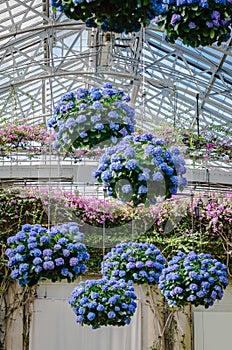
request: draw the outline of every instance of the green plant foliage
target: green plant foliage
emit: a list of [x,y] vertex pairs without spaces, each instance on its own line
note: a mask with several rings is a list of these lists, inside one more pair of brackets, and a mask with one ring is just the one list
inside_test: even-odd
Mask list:
[[151,19],[155,17],[161,10],[161,0],[135,0],[125,1],[121,0],[117,1],[111,0],[96,0],[90,1],[82,0],[52,0],[53,11],[56,11],[58,7],[60,11],[64,12],[67,17],[76,20],[81,20],[85,22],[87,27],[96,27],[100,24],[102,31],[112,31],[118,33],[139,31],[142,24],[145,25],[149,24]]

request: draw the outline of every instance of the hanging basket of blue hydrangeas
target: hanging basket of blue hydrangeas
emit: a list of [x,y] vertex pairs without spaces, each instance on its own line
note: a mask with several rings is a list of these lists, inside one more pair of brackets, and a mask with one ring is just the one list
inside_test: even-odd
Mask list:
[[164,267],[165,259],[158,248],[154,244],[150,244],[145,242],[127,242],[125,243],[121,243],[112,248],[111,251],[106,254],[103,259],[102,266],[102,274],[108,278],[112,277],[116,279],[120,279],[123,278],[126,282],[131,281],[137,284],[157,284],[159,280],[160,275]]
[[167,41],[173,43],[178,39],[182,39],[184,45],[195,47],[211,45],[215,43],[220,46],[222,42],[226,42],[231,36],[232,22],[232,0],[163,0],[163,11],[159,18],[158,16],[155,21],[158,25],[160,27],[164,29]]
[[121,1],[110,0],[112,1],[104,0],[95,0],[91,1],[85,0],[52,0],[52,7],[53,11],[57,11],[57,9],[66,15],[68,18],[76,20],[81,20],[85,22],[87,27],[96,27],[99,25],[104,32],[109,31],[118,33],[129,32],[135,32],[139,31],[142,25],[147,26],[153,18],[160,13],[162,0],[149,0],[145,1],[137,0],[127,1],[119,0]]
[[134,287],[130,284],[128,284],[123,280],[110,279],[102,278],[103,279],[82,281],[72,292],[72,295],[69,300],[71,307],[76,315],[76,322],[82,325],[92,326],[93,330],[104,326],[124,326],[130,324],[131,318],[135,313],[137,305],[135,301],[136,297],[134,293]]
[[106,187],[108,195],[128,203],[135,207],[142,203],[148,204],[155,203],[158,198],[162,200],[168,198],[177,193],[178,188],[183,188],[186,184],[186,180],[182,175],[186,172],[185,163],[178,148],[166,145],[165,140],[156,138],[151,134],[138,135],[134,134],[125,138],[114,147],[107,149],[106,153],[101,156],[98,167],[94,172],[94,177]]
[[17,280],[20,286],[26,285],[31,286],[35,285],[42,279],[48,279],[54,282],[65,279],[69,282],[73,281],[80,275],[86,272],[86,267],[85,262],[89,260],[89,255],[85,245],[81,242],[84,236],[80,231],[77,223],[70,223],[57,226],[52,226],[49,230],[39,224],[32,225],[28,224],[23,225],[21,230],[7,239],[7,248],[5,253],[8,258],[8,268],[12,270],[11,277]]
[[180,252],[169,261],[167,267],[163,269],[160,277],[158,286],[171,308],[176,307],[181,307],[186,305],[189,303],[195,306],[201,305],[207,308],[213,305],[216,300],[221,300],[223,296],[224,290],[228,286],[227,274],[227,270],[226,266],[216,259],[213,259],[211,255],[202,253],[198,254],[192,251],[187,254]]
[[54,115],[48,122],[49,127],[54,128],[57,133],[56,138],[53,144],[54,149],[59,150],[64,150],[71,153],[75,150],[81,148],[91,149],[96,146],[100,147],[104,147],[108,144],[115,144],[123,137],[130,134],[134,131],[135,119],[134,117],[135,113],[133,108],[127,104],[131,99],[122,90],[114,89],[111,83],[104,83],[101,89],[95,87],[88,89],[80,88],[75,91],[63,95],[55,108]]

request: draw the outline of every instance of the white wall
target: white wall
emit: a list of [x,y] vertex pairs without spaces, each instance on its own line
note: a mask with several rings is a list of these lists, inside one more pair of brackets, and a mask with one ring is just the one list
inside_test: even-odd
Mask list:
[[193,309],[194,343],[194,350],[232,350],[232,283],[226,289],[222,300],[215,303],[213,307],[206,309],[200,307]]

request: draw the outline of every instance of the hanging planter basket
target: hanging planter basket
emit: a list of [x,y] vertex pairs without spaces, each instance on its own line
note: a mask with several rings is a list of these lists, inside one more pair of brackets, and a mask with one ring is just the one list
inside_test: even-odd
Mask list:
[[174,43],[178,38],[182,39],[183,43],[188,46],[194,47],[211,45],[215,43],[220,46],[222,42],[226,42],[230,38],[232,26],[232,0],[183,0],[164,0],[163,11],[160,17],[156,18],[155,23],[165,31],[167,42]]
[[153,134],[145,134],[141,135],[136,135],[125,137],[119,144],[112,148],[109,148],[101,158],[97,169],[94,173],[95,178],[107,188],[108,195],[128,203],[135,207],[142,203],[155,203],[158,198],[166,199],[177,193],[178,187],[181,188],[186,184],[186,179],[181,177],[186,171],[184,166],[185,162],[177,148],[166,145],[164,140],[154,138]]
[[73,153],[75,149],[83,148],[87,148],[91,149],[96,146],[101,147],[117,143],[123,137],[133,132],[135,123],[134,114],[134,109],[128,105],[130,98],[122,90],[114,89],[110,83],[105,83],[102,88],[98,88],[94,87],[90,89],[80,88],[76,91],[68,93],[62,96],[55,109],[54,116],[48,122],[48,126],[54,128],[57,132],[56,139],[53,145],[54,149],[66,150],[68,152]]
[[125,243],[122,243],[111,249],[111,251],[104,256],[102,264],[102,273],[105,277],[119,279],[123,278],[126,282],[131,281],[137,284],[154,284],[158,283],[161,272],[163,269],[165,260],[159,249],[156,248],[154,244],[144,243],[129,242]]
[[76,322],[82,325],[92,326],[93,329],[99,328],[103,326],[124,326],[130,324],[131,318],[135,312],[137,305],[135,301],[136,297],[133,286],[129,285],[123,280],[108,279],[104,278],[103,279],[93,280],[88,280],[79,284],[73,291],[72,296],[68,301],[77,317],[76,318]]
[[65,14],[68,18],[76,20],[81,20],[85,22],[87,27],[96,27],[99,25],[104,32],[111,31],[118,33],[129,32],[136,32],[140,30],[142,25],[146,26],[151,22],[149,21],[159,14],[161,10],[161,0],[150,0],[146,1],[132,0],[134,1],[96,0],[91,1],[85,0],[52,0],[52,7],[55,12],[58,9]]
[[74,223],[70,223],[57,226],[53,226],[50,230],[38,224],[33,225],[27,224],[23,225],[21,230],[14,236],[9,237],[7,240],[8,247],[5,253],[8,258],[8,268],[12,269],[11,276],[13,279],[17,279],[20,286],[28,285],[32,286],[38,283],[43,278],[51,280],[53,282],[60,281],[66,278],[68,282],[72,282],[80,275],[86,272],[85,262],[90,258],[85,246],[81,241],[83,238],[83,234],[79,232],[78,224]]
[[223,295],[224,290],[228,284],[226,266],[217,260],[212,258],[211,254],[206,254],[202,253],[198,254],[192,251],[188,254],[180,252],[169,261],[167,268],[163,269],[158,286],[165,297],[170,307],[181,307],[186,305],[189,303],[195,306],[203,305],[206,308],[213,305],[216,300],[221,300]]

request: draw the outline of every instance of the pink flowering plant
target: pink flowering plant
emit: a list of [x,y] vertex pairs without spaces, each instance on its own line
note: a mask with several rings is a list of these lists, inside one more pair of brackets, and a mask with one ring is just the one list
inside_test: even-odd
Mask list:
[[101,30],[105,32],[110,31],[118,33],[127,32],[136,32],[140,30],[142,25],[148,25],[151,19],[155,17],[161,10],[161,0],[151,0],[140,2],[139,0],[127,1],[121,1],[91,0],[93,1],[85,0],[52,0],[52,7],[55,12],[58,9],[69,18],[76,20],[81,20],[85,22],[87,27],[95,27],[100,26]]
[[[34,157],[47,152],[52,152],[49,148],[50,144],[53,144],[56,138],[56,132],[54,131],[52,132],[48,130],[42,125],[27,125],[27,123],[22,123],[22,120],[16,121],[13,123],[5,123],[0,126],[0,158],[8,158],[12,161],[17,161],[19,155],[21,160],[23,156],[24,157],[32,159]],[[88,147],[80,149],[73,149],[67,154],[67,150],[53,150],[52,153],[61,155],[61,156],[75,159],[75,161],[79,161],[85,158],[98,159],[101,154],[102,156],[103,150],[99,148],[90,150]]]
[[69,300],[71,307],[76,315],[76,322],[82,325],[92,326],[93,330],[105,326],[124,326],[130,324],[131,318],[135,312],[137,305],[135,301],[136,297],[134,293],[134,288],[129,282],[128,284],[122,279],[119,280],[103,278],[102,279],[82,281],[72,292],[72,295]]
[[165,259],[161,253],[159,249],[157,249],[155,245],[144,242],[127,242],[118,244],[114,247],[104,256],[102,264],[102,273],[105,277],[109,278],[113,277],[117,279],[123,278],[126,282],[131,281],[137,284],[154,284],[158,283],[160,275],[164,267]]
[[89,260],[89,255],[84,244],[80,242],[83,238],[83,234],[79,230],[77,223],[69,223],[57,226],[52,226],[50,230],[38,224],[33,225],[27,224],[23,225],[21,230],[7,239],[7,248],[5,253],[8,258],[8,268],[11,269],[11,277],[18,280],[20,286],[28,285],[32,286],[38,283],[41,279],[45,278],[55,282],[66,278],[68,282],[74,281],[76,277],[86,272],[86,266],[84,263]]
[[[121,203],[121,202],[107,198],[103,199],[95,197],[87,197],[77,194],[70,190],[66,190],[59,188],[40,188],[36,186],[19,188],[18,190],[24,198],[36,198],[41,201],[42,207],[46,214],[50,208],[50,215],[53,222],[68,222],[75,218],[83,224],[86,223],[95,227],[102,227],[103,223],[107,227],[112,227],[124,224],[131,221],[131,209]],[[15,199],[15,204],[18,203]],[[5,208],[4,204],[3,208]],[[1,211],[1,204],[0,209]]]
[[211,45],[216,42],[218,46],[223,42],[227,41],[230,37],[232,25],[232,0],[163,0],[163,11],[160,17],[155,20],[159,27],[163,28],[165,32],[167,41],[173,43],[179,38],[183,40],[183,44],[194,47]]
[[232,196],[228,188],[228,193],[220,193],[211,191],[211,193],[201,193],[195,192],[191,196],[183,198],[177,197],[172,201],[165,201],[154,206],[150,207],[150,212],[153,217],[153,223],[150,229],[140,235],[137,240],[143,242],[147,242],[155,244],[162,252],[166,259],[169,259],[180,250],[187,253],[194,249],[196,253],[206,252],[211,254],[215,258],[223,262],[231,273],[232,269],[232,211]]
[[182,139],[183,143],[187,146],[185,152],[189,157],[197,159],[202,158],[213,159],[225,161],[232,161],[232,135],[229,130],[225,131],[219,131],[216,135],[215,131],[216,127],[214,130],[202,130],[200,136],[190,132],[186,133],[184,130],[182,133]]
[[107,143],[117,143],[119,139],[130,134],[134,131],[135,120],[134,115],[134,109],[128,105],[130,98],[122,90],[114,89],[111,83],[108,82],[103,84],[102,88],[93,87],[90,89],[80,88],[75,91],[67,93],[62,96],[55,109],[53,117],[48,122],[48,126],[53,128],[57,131],[56,138],[53,144],[54,150],[65,150],[70,153],[79,148],[92,148],[98,145],[103,147]]
[[142,203],[155,203],[158,198],[168,198],[177,193],[178,188],[183,188],[187,183],[186,179],[181,176],[186,172],[185,163],[177,147],[169,147],[163,139],[157,139],[151,134],[146,133],[141,135],[137,134],[126,137],[115,147],[108,148],[105,154],[100,158],[99,165],[94,173],[94,177],[107,188],[108,195],[126,202],[130,203],[135,207]]
[[0,126],[0,157],[4,157],[9,156],[12,152],[21,151],[25,151],[30,154],[39,154],[47,150],[49,142],[53,139],[53,135],[43,126],[37,125],[27,125],[27,123],[22,124],[22,121],[17,121],[13,123],[5,123]]
[[216,259],[213,259],[211,255],[202,253],[197,254],[193,251],[191,251],[187,254],[180,252],[169,261],[167,267],[163,269],[160,277],[158,286],[171,308],[184,306],[189,303],[195,306],[201,305],[207,308],[213,305],[216,300],[221,300],[225,289],[228,285],[227,272],[226,266]]

